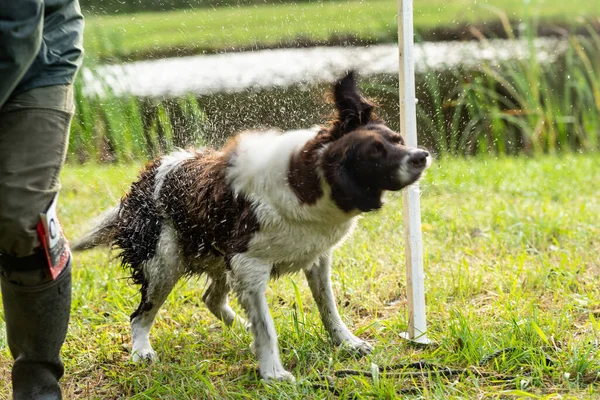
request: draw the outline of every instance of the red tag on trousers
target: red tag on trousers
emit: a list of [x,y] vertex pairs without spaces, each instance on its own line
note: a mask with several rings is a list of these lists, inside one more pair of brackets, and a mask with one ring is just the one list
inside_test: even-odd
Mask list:
[[49,271],[53,280],[57,278],[66,266],[70,256],[69,243],[63,233],[62,228],[57,216],[56,209],[58,194],[57,194],[46,212],[40,214],[40,221],[37,227],[38,234],[46,255]]

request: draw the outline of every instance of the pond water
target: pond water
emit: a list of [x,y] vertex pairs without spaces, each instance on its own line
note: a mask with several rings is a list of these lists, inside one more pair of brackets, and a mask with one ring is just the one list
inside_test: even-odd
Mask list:
[[[267,50],[174,58],[100,66],[93,72],[89,69],[83,69],[82,76],[85,95],[104,95],[107,86],[116,94],[130,94],[143,97],[176,97],[184,94],[207,95],[218,93],[235,93],[250,89],[263,89],[333,81],[347,70],[356,69],[362,77],[383,74],[397,74],[399,61],[398,46],[392,44],[363,47],[322,47]],[[494,63],[506,60],[528,58],[530,45],[525,39],[512,40],[464,41],[446,42],[423,42],[415,45],[415,69],[418,74],[428,70],[441,71],[459,67],[473,68],[485,61]],[[568,46],[568,42],[559,38],[536,38],[532,44],[539,62],[547,63],[555,61]]]

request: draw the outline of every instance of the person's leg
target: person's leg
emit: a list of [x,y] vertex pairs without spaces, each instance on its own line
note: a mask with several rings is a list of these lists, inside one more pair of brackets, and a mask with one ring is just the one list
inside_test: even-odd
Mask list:
[[41,247],[36,228],[40,220],[40,213],[45,212],[59,190],[59,174],[65,157],[68,144],[69,127],[73,111],[72,87],[67,84],[36,89],[14,96],[0,110],[0,277],[5,320],[9,347],[15,360],[12,371],[13,399],[61,399],[61,393],[58,381],[65,372],[60,357],[60,349],[66,337],[71,303],[71,261],[54,281],[51,277],[45,256]]
[[[13,399],[61,399],[61,392],[58,382],[65,371],[60,356],[60,350],[66,336],[71,302],[71,267],[70,263],[56,279],[33,286],[24,286],[12,283],[3,276],[0,283],[4,308],[4,313],[9,347],[15,361],[12,370]],[[17,259],[16,268],[23,264],[23,259]],[[46,260],[38,260],[38,266]]]

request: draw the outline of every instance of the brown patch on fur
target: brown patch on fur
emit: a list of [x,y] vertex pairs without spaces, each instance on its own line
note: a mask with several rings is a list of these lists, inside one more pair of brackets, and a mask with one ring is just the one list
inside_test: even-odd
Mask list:
[[194,257],[208,252],[229,257],[235,254],[247,251],[249,241],[253,233],[258,230],[259,225],[250,203],[243,196],[235,196],[226,182],[227,166],[236,146],[233,141],[220,152],[210,149],[196,153],[195,157],[185,161],[167,176],[159,195],[161,207],[172,220],[180,236],[185,256]]
[[153,195],[156,174],[161,160],[155,160],[148,163],[137,181],[133,183],[129,193],[122,198],[119,210],[119,216],[115,225],[115,235],[113,245],[117,246],[122,250],[119,256],[123,265],[129,269],[134,283],[141,285],[141,301],[137,309],[130,315],[131,321],[139,314],[152,308],[152,303],[148,302],[147,293],[148,285],[143,272],[143,263],[150,259],[155,255],[163,220],[156,206]]
[[333,92],[333,98],[336,108],[336,116],[328,128],[321,130],[315,138],[306,143],[298,153],[292,155],[289,166],[288,181],[292,190],[302,204],[312,205],[323,196],[321,181],[318,171],[320,165],[319,152],[326,144],[336,141],[348,133],[353,131],[370,122],[380,121],[373,111],[373,104],[363,98],[358,90],[354,72],[351,71],[334,85]]
[[137,284],[143,284],[144,280],[141,264],[154,256],[162,224],[162,218],[156,207],[153,196],[156,172],[160,164],[160,159],[148,163],[140,175],[138,180],[132,184],[130,192],[122,198],[119,211],[119,217],[116,224],[116,231],[114,244],[122,250],[120,257],[124,265],[131,268],[133,281]]
[[288,174],[288,181],[292,190],[302,204],[312,205],[323,196],[323,192],[319,175],[317,170],[319,163],[319,150],[327,143],[331,142],[333,139],[330,133],[326,130],[321,130],[314,139],[305,144],[298,154],[292,154]]

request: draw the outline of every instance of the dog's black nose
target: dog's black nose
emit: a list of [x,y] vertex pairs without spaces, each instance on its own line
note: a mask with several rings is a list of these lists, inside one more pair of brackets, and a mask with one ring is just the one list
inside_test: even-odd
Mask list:
[[412,165],[416,167],[422,167],[426,165],[429,154],[427,151],[418,151],[413,153],[412,153],[409,160]]

